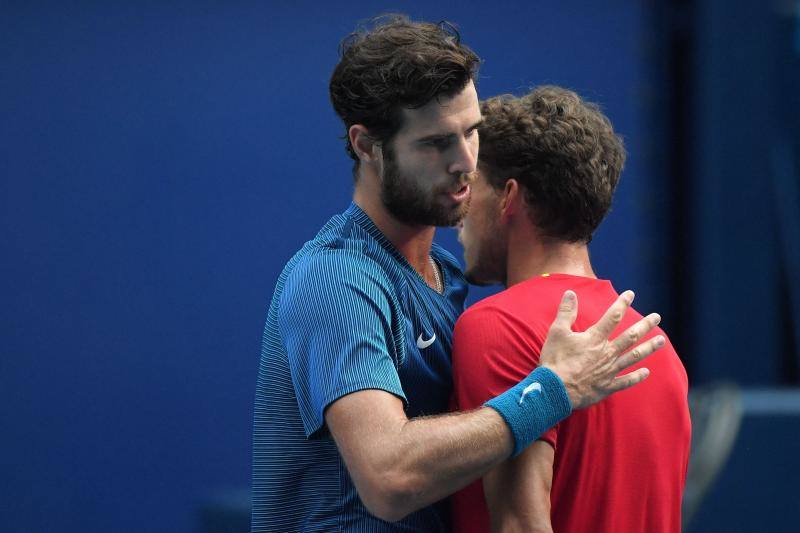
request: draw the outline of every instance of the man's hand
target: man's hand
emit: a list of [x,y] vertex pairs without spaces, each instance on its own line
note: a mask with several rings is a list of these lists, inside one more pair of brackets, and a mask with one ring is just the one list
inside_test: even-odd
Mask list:
[[571,328],[577,318],[578,302],[574,292],[566,291],[562,299],[556,319],[551,326],[541,353],[540,364],[555,372],[563,381],[574,409],[584,408],[598,402],[613,393],[633,386],[647,378],[649,370],[645,367],[617,378],[620,372],[643,359],[665,344],[664,336],[659,335],[626,352],[640,340],[660,322],[660,316],[654,313],[644,318],[610,342],[608,338],[617,327],[635,297],[632,291],[622,293],[597,323],[582,333],[573,332]]

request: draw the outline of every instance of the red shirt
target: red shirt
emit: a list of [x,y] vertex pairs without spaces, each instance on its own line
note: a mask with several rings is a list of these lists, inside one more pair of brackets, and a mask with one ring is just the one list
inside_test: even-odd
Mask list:
[[[577,411],[541,437],[555,448],[551,496],[551,519],[554,532],[680,533],[681,503],[690,448],[690,422],[687,399],[688,383],[685,370],[668,339],[664,347],[631,369],[646,366],[652,373],[643,383],[614,395],[592,407]],[[571,288],[578,296],[578,317],[572,330],[583,331],[596,322],[618,295],[608,281],[560,274],[532,278],[467,308],[456,324],[453,343],[454,404],[461,410],[473,409],[518,383],[538,365],[540,352],[564,291]],[[491,528],[480,479],[453,496],[453,525],[455,533],[488,532]],[[621,333],[642,317],[630,308],[612,337]],[[645,338],[664,332],[657,328]]]

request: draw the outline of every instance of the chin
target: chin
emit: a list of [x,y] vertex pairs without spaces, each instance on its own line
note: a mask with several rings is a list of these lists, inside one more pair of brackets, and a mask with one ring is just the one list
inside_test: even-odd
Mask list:
[[437,219],[439,223],[434,225],[441,227],[457,227],[463,220],[467,213],[466,206],[461,205],[456,208],[446,212],[442,212]]
[[457,204],[445,205],[440,205],[436,208],[437,218],[440,223],[435,225],[442,227],[454,227],[460,225],[468,214],[470,202],[470,198],[465,199],[467,200]]
[[470,284],[478,286],[487,286],[496,284],[499,282],[491,280],[489,277],[482,276],[480,273],[467,269],[464,274],[466,279]]

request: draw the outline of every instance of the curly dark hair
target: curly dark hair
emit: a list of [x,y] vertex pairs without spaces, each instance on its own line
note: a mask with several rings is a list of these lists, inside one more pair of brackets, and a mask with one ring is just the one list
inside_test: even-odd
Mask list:
[[[331,77],[329,88],[332,105],[348,130],[354,124],[363,124],[378,142],[385,145],[402,126],[402,108],[419,108],[438,97],[450,97],[456,95],[476,76],[480,60],[474,52],[460,42],[460,35],[452,24],[445,22],[437,24],[412,21],[404,15],[391,14],[373,19],[371,28],[360,29],[346,37],[340,45],[340,60]],[[358,158],[345,133],[347,153],[358,163]]]
[[490,184],[496,189],[502,189],[510,178],[516,179],[522,186],[533,223],[548,237],[571,242],[590,242],[592,235],[607,213],[625,161],[625,152],[623,143],[597,105],[583,100],[575,92],[554,86],[540,86],[521,98],[505,94],[481,102],[484,121],[479,130],[480,138],[479,165]]

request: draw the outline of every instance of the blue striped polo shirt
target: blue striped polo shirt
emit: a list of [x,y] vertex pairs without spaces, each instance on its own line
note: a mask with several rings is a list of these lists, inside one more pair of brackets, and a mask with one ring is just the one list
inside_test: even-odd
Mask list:
[[382,389],[403,399],[408,418],[446,412],[452,387],[450,352],[454,323],[462,311],[468,286],[454,257],[435,243],[431,252],[443,275],[444,295],[432,290],[359,207],[353,203],[344,213],[334,216],[288,263],[277,281],[264,332],[256,395],[254,424],[252,532],[326,531],[345,532],[448,531],[448,508],[443,502],[420,510],[393,524],[372,516],[362,503],[324,420],[325,407],[348,393],[365,389]]

